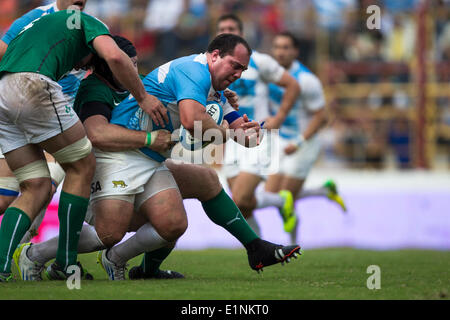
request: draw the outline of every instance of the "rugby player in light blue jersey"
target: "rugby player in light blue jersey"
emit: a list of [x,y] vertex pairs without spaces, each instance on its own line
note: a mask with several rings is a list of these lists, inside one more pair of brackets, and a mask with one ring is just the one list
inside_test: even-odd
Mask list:
[[[132,203],[140,207],[140,211],[148,212],[147,217],[148,222],[141,226],[133,236],[108,250],[102,251],[100,261],[111,279],[123,278],[126,261],[140,254],[175,241],[183,234],[187,226],[187,220],[179,189],[173,182],[172,175],[163,162],[170,156],[170,152],[157,152],[147,147],[137,150],[115,153],[114,157],[109,153],[96,150],[97,171],[93,181],[99,181],[105,187],[90,196],[96,206],[101,206],[102,198],[133,197],[136,193],[136,200]],[[222,106],[226,120],[230,129],[259,129],[259,124],[239,115],[227,102],[222,91],[238,78],[247,67],[251,50],[243,39],[234,35],[222,35],[214,39],[210,44],[206,53],[193,55],[173,60],[157,68],[144,78],[143,82],[147,92],[157,97],[166,108],[169,120],[163,129],[173,132],[182,126],[194,134],[194,121],[201,121],[202,133],[209,129],[216,129],[220,134],[221,142],[225,142],[229,133],[225,126],[219,126],[205,111],[206,101],[215,101]],[[214,198],[202,202],[205,211],[213,222],[222,226],[242,242],[247,250],[250,265],[252,269],[259,270],[266,266],[285,261],[299,252],[300,246],[281,246],[260,239],[248,225],[237,208],[222,189]],[[130,96],[114,108],[110,122],[132,130],[153,132],[163,128],[152,121],[139,107],[134,98]],[[95,222],[110,226],[96,229],[99,237],[106,240],[115,222],[106,215],[100,215],[95,211]],[[115,188],[109,181],[119,178],[123,181],[126,187]],[[123,214],[125,206],[109,206],[109,210],[119,210]],[[156,180],[152,178],[162,172],[166,174]],[[133,205],[128,208],[131,219]],[[171,228],[157,228],[163,225]],[[246,145],[249,140],[241,140]]]
[[[240,101],[239,111],[241,115],[246,114],[249,118],[265,124],[265,129],[278,129],[291,109],[299,94],[300,90],[298,83],[290,74],[269,55],[258,52],[253,52],[250,59],[248,70],[242,73],[242,77],[229,87],[238,94]],[[276,163],[271,160],[274,154],[271,143],[273,136],[268,135],[256,149],[246,149],[231,141],[226,144],[224,170],[234,200],[254,230],[259,233],[259,228],[253,216],[253,210],[264,206],[263,202],[265,197],[256,188],[268,173],[275,171]],[[278,194],[270,196],[273,202],[278,208],[283,219],[285,230],[293,229],[296,224],[292,194],[287,190],[283,190]],[[243,32],[242,21],[236,16],[232,14],[227,14],[220,17],[217,22],[217,34],[229,33],[242,36]],[[278,113],[271,117],[269,113],[268,88],[269,83],[277,84],[285,89]]]
[[[277,193],[284,188],[293,194],[295,199],[303,198],[309,196],[324,196],[337,203],[345,212],[346,208],[343,200],[337,192],[337,188],[333,180],[327,180],[322,187],[302,191],[304,183],[320,152],[321,147],[318,133],[327,121],[325,106],[326,101],[320,80],[305,66],[297,59],[299,52],[299,42],[292,33],[286,31],[276,35],[272,44],[272,55],[299,83],[302,89],[301,94],[280,128],[278,149],[275,153],[279,156],[279,171],[275,174],[269,176],[265,185],[266,195],[265,199],[266,205],[270,205],[271,193]],[[275,115],[280,106],[284,89],[276,85],[269,84],[270,112]],[[292,232],[292,240],[296,240],[296,227]]]

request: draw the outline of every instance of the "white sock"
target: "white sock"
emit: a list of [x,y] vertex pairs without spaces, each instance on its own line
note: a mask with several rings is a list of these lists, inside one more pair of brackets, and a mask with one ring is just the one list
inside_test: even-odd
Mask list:
[[263,190],[265,189],[260,188],[255,192],[256,202],[256,208],[263,208],[267,207],[274,206],[278,208],[282,208],[284,204],[284,199],[277,193],[270,192]]
[[254,216],[249,216],[251,217],[246,218],[246,220],[248,224],[256,234],[259,238],[261,234],[259,226]]
[[[29,259],[44,264],[51,260],[55,258],[58,246],[58,237],[55,237],[44,242],[32,245],[27,252]],[[99,238],[96,232],[94,227],[86,224],[83,224],[81,231],[78,246],[78,253],[86,253],[93,252],[106,248],[102,242]]]
[[303,190],[300,192],[299,192],[295,198],[298,199],[304,198],[308,197],[321,196],[327,197],[329,190],[325,187],[318,187],[320,188]]
[[107,253],[107,258],[112,262],[118,266],[122,266],[126,264],[129,260],[143,253],[152,251],[168,245],[170,243],[162,238],[150,223],[146,223],[137,230],[135,234],[125,241],[112,247]]

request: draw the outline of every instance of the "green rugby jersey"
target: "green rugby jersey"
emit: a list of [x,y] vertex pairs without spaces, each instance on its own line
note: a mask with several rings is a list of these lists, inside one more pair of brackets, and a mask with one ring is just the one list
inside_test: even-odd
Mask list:
[[91,102],[99,102],[109,106],[111,110],[116,106],[129,95],[129,91],[118,92],[109,87],[106,83],[99,79],[95,74],[90,74],[86,79],[82,80],[75,99],[74,106],[74,110],[79,116],[84,105],[85,104]]
[[64,10],[55,13],[43,16],[35,20],[28,25],[11,41],[3,58],[0,63],[0,77],[6,72],[14,73],[23,72],[30,72],[42,74],[56,81],[60,80],[65,74],[69,72],[84,58],[91,53],[96,53],[91,43],[97,36],[110,34],[108,28],[99,20],[82,12],[73,10]]
[[[73,108],[77,115],[80,115],[82,109],[86,103],[93,102],[99,102],[109,106],[111,111],[126,98],[131,94],[127,91],[116,91],[110,87],[93,73],[94,74],[89,75],[86,79],[82,80],[76,96]],[[144,75],[139,75],[142,81],[145,77]]]

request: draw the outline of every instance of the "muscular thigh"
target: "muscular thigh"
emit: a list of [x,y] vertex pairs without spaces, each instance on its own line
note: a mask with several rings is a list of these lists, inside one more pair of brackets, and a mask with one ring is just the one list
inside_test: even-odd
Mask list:
[[5,158],[7,162],[7,166],[9,167],[9,170],[13,171],[26,165],[36,161],[41,160],[45,161],[45,157],[43,152],[41,148],[36,145],[28,144],[9,152],[5,154]]
[[222,189],[222,187],[214,170],[214,169],[199,165],[173,162],[175,161],[167,160],[165,164],[172,174],[177,184],[183,199],[195,198],[201,201],[205,201],[217,195]]
[[171,188],[160,192],[148,199],[139,207],[139,213],[142,217],[146,217],[147,219],[164,238],[165,231],[171,231],[173,228],[181,226],[182,229],[187,223],[187,219],[181,195],[178,189]]
[[95,229],[101,238],[105,238],[109,235],[125,234],[128,230],[133,214],[133,204],[126,201],[113,199],[97,200],[92,204],[90,210],[92,210],[95,217],[94,220]]
[[48,152],[53,153],[63,148],[76,142],[86,136],[85,132],[84,127],[79,120],[75,125],[63,132],[47,140],[40,143],[40,146]]
[[10,169],[7,163],[5,158],[0,158],[0,177],[14,177],[14,175]]
[[234,180],[232,190],[233,198],[242,198],[249,199],[254,197],[254,192],[256,188],[261,181],[262,180],[260,176],[245,172],[241,172]]

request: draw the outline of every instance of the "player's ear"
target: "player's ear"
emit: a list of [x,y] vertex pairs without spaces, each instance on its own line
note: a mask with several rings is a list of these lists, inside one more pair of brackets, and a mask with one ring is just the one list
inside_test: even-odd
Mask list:
[[220,56],[220,51],[217,49],[216,49],[212,51],[211,54],[211,58],[212,62],[213,62],[217,61]]

